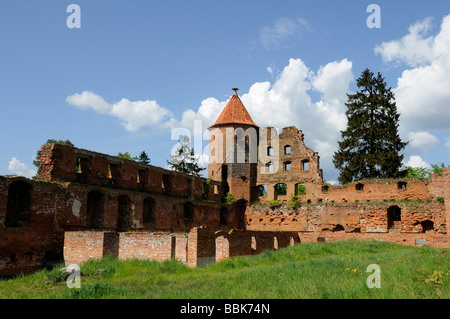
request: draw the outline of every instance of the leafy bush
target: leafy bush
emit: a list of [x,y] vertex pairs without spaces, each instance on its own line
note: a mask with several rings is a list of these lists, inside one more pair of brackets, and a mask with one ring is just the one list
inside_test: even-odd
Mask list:
[[236,200],[232,194],[231,193],[227,193],[227,196],[226,194],[225,200],[226,204],[231,205],[233,205],[236,201]]
[[276,199],[277,200],[268,200],[267,203],[269,206],[269,207],[273,209],[274,208],[281,206],[281,204],[280,200]]
[[290,207],[295,209],[296,208],[300,207],[301,205],[301,199],[299,195],[297,195],[291,194],[290,197],[291,202],[290,203]]

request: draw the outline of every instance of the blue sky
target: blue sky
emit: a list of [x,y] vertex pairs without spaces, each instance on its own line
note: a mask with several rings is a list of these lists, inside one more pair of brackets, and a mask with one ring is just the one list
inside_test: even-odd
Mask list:
[[[0,175],[16,174],[30,176],[36,168],[32,165],[33,155],[47,139],[70,139],[77,147],[113,155],[121,151],[137,155],[144,149],[150,155],[153,165],[165,167],[176,141],[171,139],[171,131],[180,126],[192,131],[194,120],[201,121],[203,130],[214,121],[233,92],[232,88],[237,86],[242,100],[258,125],[280,127],[293,125],[303,130],[307,146],[319,152],[325,180],[335,181],[338,174],[330,161],[340,138],[339,130],[345,129],[345,94],[356,91],[355,81],[365,68],[381,73],[394,91],[401,116],[400,132],[403,139],[411,141],[404,153],[406,164],[426,166],[440,161],[450,165],[450,55],[450,15],[450,2],[433,0],[425,1],[193,1],[83,1],[5,1],[0,1],[0,104],[1,126]],[[366,21],[370,14],[365,10],[370,3],[379,5],[381,12],[381,28],[368,28]],[[65,10],[72,2],[81,8],[81,28],[68,28],[66,21],[70,14]],[[207,141],[202,141],[200,152],[204,150]]]

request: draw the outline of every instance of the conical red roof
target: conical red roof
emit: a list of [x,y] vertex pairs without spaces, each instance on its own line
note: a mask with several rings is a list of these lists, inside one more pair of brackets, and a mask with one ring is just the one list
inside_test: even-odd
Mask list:
[[236,91],[235,92],[214,124],[209,127],[210,128],[218,125],[225,124],[244,124],[254,126],[258,128],[260,127],[254,123],[250,115],[240,99]]

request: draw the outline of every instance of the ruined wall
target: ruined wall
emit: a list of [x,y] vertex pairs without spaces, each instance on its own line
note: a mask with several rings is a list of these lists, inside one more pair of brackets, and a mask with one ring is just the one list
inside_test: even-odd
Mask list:
[[218,202],[222,199],[220,192],[221,184],[202,178],[128,160],[116,157],[59,144],[42,145],[41,152],[41,162],[39,179],[46,181],[58,181],[82,183],[93,185],[130,189],[159,194],[179,196],[186,196],[198,199],[206,199]]
[[0,275],[5,276],[12,275],[22,272],[30,273],[61,258],[63,234],[58,223],[58,207],[64,206],[66,198],[64,189],[55,184],[36,182],[20,177],[12,177],[8,178],[0,176]]
[[424,202],[414,201],[392,201],[390,202],[343,204],[332,203],[328,204],[304,204],[294,210],[287,205],[276,208],[271,208],[265,205],[252,206],[247,209],[246,216],[246,229],[263,231],[272,230],[298,231],[304,237],[314,241],[318,237],[326,237],[334,240],[350,238],[362,239],[373,238],[380,238],[399,243],[414,244],[414,238],[427,238],[427,244],[446,248],[448,244],[445,205],[437,201]]
[[[264,187],[267,196],[260,196],[259,200],[262,201],[277,199],[281,201],[288,201],[291,194],[297,195],[298,191],[298,184],[304,184],[307,189],[311,189],[312,185],[321,185],[323,181],[322,176],[322,171],[320,170],[318,153],[313,151],[304,144],[303,135],[302,131],[294,127],[284,127],[280,135],[276,135],[276,130],[272,128],[265,128],[260,130],[259,154],[257,182],[256,183],[258,187]],[[276,187],[277,184],[286,184],[287,190],[285,195],[277,192]]]
[[65,233],[64,250],[64,259],[66,264],[75,263],[82,263],[92,259],[98,259],[108,255],[113,255],[122,260],[131,259],[142,259],[160,261],[175,259],[191,267],[200,267],[233,256],[245,256],[258,254],[266,250],[275,250],[299,243],[300,239],[298,232],[254,231],[235,230],[225,231],[216,231],[210,228],[202,226],[193,228],[187,233],[166,233],[132,232],[118,233],[83,231]]
[[32,272],[50,263],[62,261],[64,238],[64,231],[74,231],[89,230],[113,232],[144,231],[187,232],[192,227],[206,225],[215,229],[229,229],[243,224],[243,214],[221,201],[222,197],[218,194],[221,184],[201,178],[191,176],[106,155],[57,144],[42,146],[40,181],[17,177],[13,178],[0,177],[0,276]]
[[169,260],[174,258],[186,264],[187,240],[187,234],[139,232],[126,232],[122,233],[112,232],[90,231],[78,231],[76,232],[66,232],[64,243],[64,260],[66,264],[74,263],[78,264],[93,259],[98,259],[110,255],[114,256],[122,260],[133,259],[141,259],[159,261]]

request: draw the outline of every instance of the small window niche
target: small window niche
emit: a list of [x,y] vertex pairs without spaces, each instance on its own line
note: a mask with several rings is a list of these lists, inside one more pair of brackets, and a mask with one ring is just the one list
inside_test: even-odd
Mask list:
[[405,190],[407,186],[407,183],[403,181],[401,181],[397,183],[397,188],[400,190]]
[[302,163],[302,170],[305,171],[309,171],[309,160],[302,160],[301,165]]
[[284,151],[285,155],[290,155],[291,153],[291,147],[290,145],[286,145],[284,148]]
[[220,226],[227,226],[228,224],[228,208],[226,207],[222,207],[220,210]]
[[162,185],[162,190],[163,194],[170,194],[171,192],[172,184],[172,180],[171,175],[167,174],[163,174],[162,177],[162,182],[161,187]]
[[138,172],[137,181],[139,189],[140,188],[145,188],[145,187],[147,183],[148,175],[148,171],[145,169],[139,169]]
[[291,163],[292,162],[288,161],[284,163],[284,171],[291,171]]

